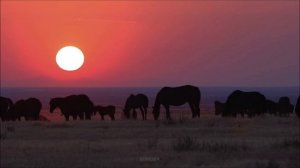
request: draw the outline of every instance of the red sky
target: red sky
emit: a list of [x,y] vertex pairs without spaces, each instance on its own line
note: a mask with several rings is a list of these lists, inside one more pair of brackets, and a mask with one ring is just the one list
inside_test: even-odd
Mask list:
[[[1,86],[81,86],[85,87],[124,86],[157,86],[189,84],[204,86],[295,86],[299,85],[299,1],[193,1],[187,2],[179,1],[175,2],[167,1],[162,2],[156,1],[150,2],[82,1],[1,1]],[[58,50],[65,45],[73,45],[78,47],[84,52],[86,61],[83,67],[77,71],[67,72],[62,70],[56,65],[55,56]]]

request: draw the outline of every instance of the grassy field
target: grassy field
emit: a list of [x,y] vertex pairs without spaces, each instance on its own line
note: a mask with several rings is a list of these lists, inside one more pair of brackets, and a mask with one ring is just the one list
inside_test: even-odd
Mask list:
[[221,167],[266,168],[300,168],[300,132],[299,128],[300,120],[294,117],[282,118],[267,116],[250,119],[209,117],[204,117],[195,120],[183,118],[172,121],[135,121],[131,120],[107,121],[82,121],[60,122],[11,122],[1,123],[1,168],[29,168],[33,167],[54,168],[62,168],[117,167],[171,167],[194,167],[213,168]]

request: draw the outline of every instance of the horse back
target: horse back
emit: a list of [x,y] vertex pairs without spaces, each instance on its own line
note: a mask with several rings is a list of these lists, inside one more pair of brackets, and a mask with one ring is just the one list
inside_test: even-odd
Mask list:
[[186,86],[174,87],[163,87],[159,92],[157,95],[156,99],[157,99],[163,104],[177,105],[181,105],[187,102],[190,102],[199,103],[201,98],[201,94],[199,88],[194,86],[188,85],[184,85]]

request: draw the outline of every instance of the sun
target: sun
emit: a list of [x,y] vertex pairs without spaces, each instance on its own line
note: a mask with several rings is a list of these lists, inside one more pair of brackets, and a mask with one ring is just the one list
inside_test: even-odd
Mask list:
[[73,71],[77,70],[83,65],[84,61],[84,55],[82,51],[78,48],[74,46],[65,46],[58,51],[56,57],[56,62],[58,66],[62,69],[66,71]]

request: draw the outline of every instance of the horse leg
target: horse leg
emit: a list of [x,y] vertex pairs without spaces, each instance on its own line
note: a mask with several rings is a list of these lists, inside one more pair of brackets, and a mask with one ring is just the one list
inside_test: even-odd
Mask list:
[[196,103],[195,107],[197,116],[198,116],[199,119],[200,117],[200,106],[199,108],[200,104],[198,103]]
[[196,112],[194,107],[192,103],[190,102],[188,103],[191,109],[192,113],[192,118],[195,118],[197,116],[197,112]]
[[140,110],[142,115],[142,120],[146,120],[145,119],[144,111],[142,107],[139,107]]
[[63,115],[65,116],[65,120],[68,121],[69,121],[69,115],[67,114]]
[[115,120],[114,114],[110,114],[110,116],[111,120]]
[[195,116],[199,116],[197,117],[200,118],[200,102],[196,101],[193,103],[194,105]]
[[87,120],[91,120],[91,114],[88,112],[83,113],[85,114],[85,119]]
[[39,120],[39,115],[36,115],[35,118],[35,120]]
[[164,105],[164,106],[166,110],[166,118],[169,120],[171,120],[170,112],[169,107],[168,105]]
[[135,109],[133,109],[133,115],[132,113],[133,119],[137,120],[135,119],[137,119],[137,114]]
[[79,113],[81,114],[78,114],[81,121],[82,120],[84,119],[84,114],[83,113]]
[[147,109],[148,108],[144,107],[145,119],[146,121],[147,119]]
[[101,120],[104,120],[104,116],[105,115],[101,114]]
[[73,116],[72,114],[73,120],[77,120],[77,115],[74,114]]

